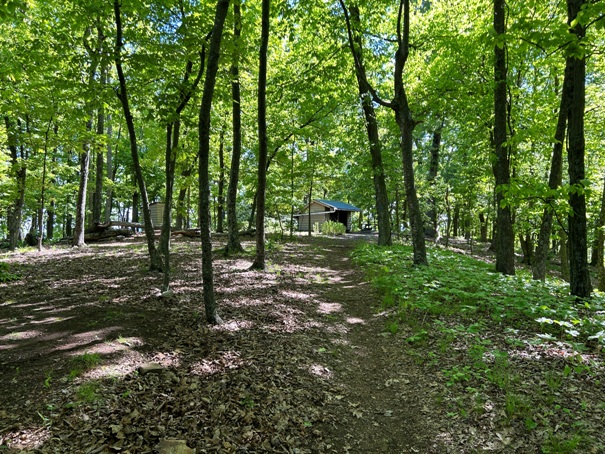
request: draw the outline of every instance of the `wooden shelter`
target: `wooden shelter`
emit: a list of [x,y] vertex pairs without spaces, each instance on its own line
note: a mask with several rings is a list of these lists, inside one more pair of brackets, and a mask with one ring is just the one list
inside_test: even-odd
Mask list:
[[347,203],[338,201],[321,199],[315,199],[300,213],[294,215],[298,222],[298,231],[308,231],[310,221],[312,229],[317,224],[320,228],[323,223],[327,221],[339,222],[345,225],[347,233],[351,231],[351,216],[353,212],[361,212],[361,209]]
[[152,222],[154,228],[161,228],[163,223],[163,214],[165,205],[164,202],[153,202],[149,204],[150,214]]

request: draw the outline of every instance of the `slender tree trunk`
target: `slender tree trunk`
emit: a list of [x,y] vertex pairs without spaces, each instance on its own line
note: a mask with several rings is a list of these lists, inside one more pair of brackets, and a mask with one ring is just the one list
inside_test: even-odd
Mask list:
[[[566,61],[563,85],[554,140],[549,180],[549,189],[554,190],[562,185],[563,148],[565,140],[565,134],[569,112],[571,89],[571,70],[570,61]],[[544,281],[546,276],[546,267],[554,213],[554,208],[550,205],[555,201],[555,196],[549,196],[546,200],[546,205],[544,210],[534,257],[534,264],[532,270],[533,279],[537,280]]]
[[[18,137],[16,126],[11,122],[8,116],[4,116],[7,138],[7,145],[9,149],[11,157],[11,164],[10,171],[16,182],[17,191],[16,195],[8,207],[7,212],[8,240],[10,250],[15,250],[19,240],[23,207],[25,196],[25,188],[27,172],[26,164],[24,159],[23,146],[18,144]],[[20,127],[20,121],[16,125]]]
[[442,121],[440,125],[433,131],[433,138],[430,150],[430,160],[427,180],[431,189],[431,194],[428,201],[429,206],[426,214],[429,221],[429,225],[425,230],[426,237],[437,238],[438,232],[437,206],[435,196],[433,195],[435,183],[438,174],[439,166],[439,156],[441,147],[442,133],[444,122]]
[[241,101],[239,71],[239,62],[241,42],[241,33],[242,21],[240,5],[240,0],[234,0],[233,6],[234,18],[234,30],[233,34],[234,50],[230,69],[231,79],[232,105],[232,130],[233,137],[231,163],[229,178],[229,184],[227,194],[227,211],[228,239],[225,251],[226,254],[244,252],[239,239],[239,232],[237,214],[237,192],[239,184],[239,177],[242,143],[241,120]]
[[604,230],[605,226],[605,181],[604,184],[601,199],[601,203],[598,222],[596,228],[595,237],[596,235],[595,250],[593,253],[596,259],[596,265],[598,272],[598,291],[605,291],[605,266],[604,262],[605,248],[605,234]]
[[291,201],[290,206],[291,204],[290,221],[290,228],[289,235],[291,240],[293,238],[294,224],[294,204],[295,190],[294,165],[295,147],[293,144],[291,147],[291,162],[290,175],[291,179],[290,183],[291,187]]
[[[85,245],[84,237],[86,206],[86,198],[90,160],[90,151],[91,147],[88,137],[83,146],[82,152],[80,155],[80,167],[79,186],[76,205],[76,215],[73,239],[72,240],[72,246],[81,247]],[[92,112],[86,125],[86,130],[89,134],[93,128]]]
[[[399,5],[398,26],[398,48],[395,55],[394,88],[395,94],[391,106],[395,113],[395,117],[400,133],[400,143],[403,166],[404,182],[412,237],[413,251],[413,261],[415,265],[428,265],[422,216],[416,190],[414,172],[413,149],[413,132],[417,123],[413,119],[403,81],[403,73],[409,54],[410,6],[409,0],[401,0]],[[403,34],[401,33],[403,24]]]
[[[111,141],[112,137],[112,129],[111,116],[108,116],[107,139],[106,164],[106,174],[108,179],[113,182],[114,180],[113,157],[113,153]],[[109,184],[106,190],[106,195],[105,212],[104,219],[105,223],[111,222],[112,201],[113,197],[112,186]],[[118,132],[118,142],[121,135],[121,127]]]
[[193,62],[190,60],[187,61],[183,78],[179,92],[179,103],[174,112],[174,119],[168,121],[166,128],[165,170],[166,172],[165,187],[164,208],[160,241],[160,251],[163,256],[163,276],[162,291],[166,293],[169,289],[171,276],[170,261],[170,242],[172,219],[172,205],[174,186],[174,180],[180,137],[180,115],[190,100],[199,83],[203,74],[205,61],[205,46],[200,55],[200,67],[196,78],[191,86],[188,86],[189,79],[193,69]]
[[120,0],[114,0],[114,7],[116,27],[115,63],[119,81],[119,90],[117,94],[122,106],[127,126],[134,171],[142,203],[144,223],[144,227],[150,259],[150,270],[157,271],[162,271],[162,259],[155,245],[155,235],[151,219],[148,199],[146,187],[142,171],[139,160],[138,146],[134,124],[134,120],[130,108],[125,76],[123,71],[121,59],[121,49],[123,45],[122,39],[121,4]]
[[265,229],[264,224],[265,220],[266,188],[268,145],[266,117],[266,96],[267,64],[267,54],[269,37],[270,13],[270,0],[262,0],[261,27],[261,40],[259,54],[258,99],[258,131],[259,139],[258,162],[258,172],[256,216],[256,254],[251,269],[265,270]]
[[[497,224],[496,247],[496,271],[509,275],[515,275],[514,238],[514,234],[510,206],[504,204],[504,187],[510,183],[510,147],[506,145],[507,139],[507,72],[506,51],[504,43],[498,43],[494,48],[495,55],[494,66],[495,87],[494,92],[494,110],[495,114],[494,125],[495,158],[493,165],[493,172],[495,177],[496,189]],[[505,32],[505,0],[494,0],[494,27],[496,34],[502,37]]]
[[560,260],[561,264],[560,267],[561,277],[565,282],[570,282],[570,273],[569,250],[569,240],[568,236],[564,231],[561,234],[560,256]]
[[[578,189],[570,192],[570,202],[571,213],[568,217],[569,234],[570,276],[570,285],[571,293],[580,298],[589,298],[592,290],[587,258],[587,234],[585,190],[585,148],[584,125],[586,62],[585,57],[569,56],[571,67],[572,90],[569,121],[568,126],[568,170],[570,187]],[[567,0],[568,10],[568,19],[570,24],[575,20],[583,5],[585,0]],[[572,29],[572,33],[581,41],[585,35],[585,28],[579,21]]]
[[202,273],[204,306],[208,323],[217,324],[222,322],[217,312],[213,278],[210,208],[209,167],[211,110],[214,91],[219,62],[220,48],[224,24],[229,5],[229,0],[218,0],[216,7],[216,12],[210,40],[208,61],[201,104],[199,114],[199,164],[200,222],[202,253]]
[[[112,116],[108,115],[107,134],[107,151],[106,164],[107,168],[106,170],[107,178],[112,182],[114,181],[113,160],[113,151],[111,143],[112,136],[113,130],[111,124],[111,117]],[[105,194],[105,214],[104,218],[106,223],[111,221],[111,208],[113,204],[113,192],[111,186],[112,185],[108,185]],[[120,138],[121,128],[118,133],[118,139]]]
[[218,185],[217,206],[216,233],[223,233],[224,229],[225,205],[224,191],[225,181],[225,173],[224,150],[224,141],[225,131],[224,125],[221,129],[219,143],[219,176]]
[[[101,139],[105,133],[105,110],[102,106],[98,108],[97,121],[97,138],[99,139],[95,145],[96,153],[95,178],[95,190],[93,199],[92,220],[92,224],[99,223],[102,221],[101,220],[103,201],[104,172],[105,168],[104,163],[104,151],[102,146],[103,142]],[[101,89],[104,89],[107,81],[107,68],[105,64],[101,70]]]
[[[315,176],[315,158],[314,155],[311,161],[311,172],[309,182],[309,193],[308,198],[309,202],[308,207],[308,236],[311,237],[313,229],[312,222],[312,214],[313,192],[313,184]],[[311,150],[312,144],[308,149],[308,160],[310,160]]]
[[44,151],[42,180],[40,201],[39,212],[38,224],[39,228],[38,237],[38,251],[42,251],[42,246],[44,235],[44,228],[43,217],[45,206],[46,185],[47,169],[48,147],[49,141],[49,135],[52,122],[52,117],[49,121],[47,129],[45,133]]
[[165,166],[166,175],[165,186],[164,208],[159,248],[160,252],[163,256],[163,274],[162,291],[166,293],[169,289],[171,272],[170,265],[170,247],[172,199],[177,150],[179,137],[180,123],[178,117],[175,121],[169,122],[166,128],[166,143]]
[[343,1],[339,0],[346,17],[349,45],[355,64],[355,72],[357,80],[360,100],[364,114],[366,130],[368,137],[371,157],[374,189],[377,215],[378,219],[378,244],[386,246],[392,244],[391,231],[391,225],[389,211],[389,205],[382,154],[382,147],[379,135],[378,124],[372,98],[371,88],[367,78],[363,57],[359,8],[355,5],[351,6],[348,11]]

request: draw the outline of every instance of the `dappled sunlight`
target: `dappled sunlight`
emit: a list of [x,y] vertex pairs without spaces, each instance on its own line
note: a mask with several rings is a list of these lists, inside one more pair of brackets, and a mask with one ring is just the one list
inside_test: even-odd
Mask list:
[[[45,442],[51,439],[52,435],[51,428],[46,426],[34,426],[32,427],[24,428],[18,431],[2,433],[0,439],[0,443],[4,439],[11,440],[10,449],[15,452],[29,452],[32,450],[42,448]],[[0,444],[0,447],[4,448],[5,444]]]
[[193,364],[190,368],[190,373],[193,375],[204,376],[208,376],[226,372],[235,369],[240,368],[246,364],[247,362],[242,359],[239,351],[227,351],[225,352],[219,352],[217,358],[211,359],[205,359]]
[[308,370],[311,374],[319,377],[323,379],[329,379],[333,378],[333,373],[328,367],[318,364],[311,364]]
[[353,325],[362,324],[362,325],[366,323],[363,319],[355,317],[347,317],[346,320],[346,322]]
[[291,290],[281,290],[281,295],[282,295],[290,299],[295,300],[306,301],[311,299],[315,296],[314,294],[299,292]]
[[235,332],[243,330],[249,330],[253,328],[255,324],[251,321],[247,320],[232,320],[230,321],[213,327],[214,330],[219,331]]
[[28,330],[24,331],[14,331],[10,333],[0,337],[0,342],[9,342],[13,344],[0,344],[0,350],[4,350],[17,347],[17,341],[30,340],[39,337],[44,334],[42,331],[36,330]]
[[318,308],[318,312],[322,314],[331,314],[337,312],[341,312],[342,310],[342,306],[340,303],[336,303],[320,302]]

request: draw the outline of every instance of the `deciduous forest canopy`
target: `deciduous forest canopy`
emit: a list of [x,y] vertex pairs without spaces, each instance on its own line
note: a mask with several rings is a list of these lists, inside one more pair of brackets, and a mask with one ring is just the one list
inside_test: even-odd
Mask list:
[[[588,297],[592,290],[588,274],[588,261],[602,269],[605,214],[603,178],[603,33],[605,5],[602,1],[451,0],[347,1],[202,2],[194,0],[96,2],[85,0],[64,2],[8,0],[0,5],[0,114],[0,236],[11,250],[27,237],[34,244],[70,238],[73,245],[84,244],[84,230],[110,221],[145,224],[152,269],[165,271],[165,291],[169,285],[169,226],[221,232],[229,224],[229,249],[238,249],[237,230],[257,228],[257,261],[263,257],[263,225],[270,231],[292,232],[293,215],[314,197],[346,201],[365,210],[357,225],[371,224],[379,230],[379,244],[387,244],[404,233],[412,238],[414,263],[426,265],[425,238],[465,236],[493,242],[497,271],[513,275],[515,250],[534,268],[534,278],[543,279],[548,253],[561,252],[564,273],[575,296]],[[167,202],[162,240],[156,251],[148,205],[152,202]],[[205,270],[206,283],[211,290],[211,269]]]
[[[603,452],[605,308],[605,66],[605,0],[66,0],[0,0],[0,451],[81,452],[196,452],[475,452],[479,450],[556,453]],[[85,247],[108,237],[117,241]]]

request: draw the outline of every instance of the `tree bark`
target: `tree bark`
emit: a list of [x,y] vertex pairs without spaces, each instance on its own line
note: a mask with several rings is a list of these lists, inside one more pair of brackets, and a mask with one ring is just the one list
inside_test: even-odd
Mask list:
[[[10,171],[14,178],[16,183],[17,191],[16,195],[8,207],[7,212],[7,221],[9,250],[15,250],[19,242],[23,206],[25,198],[25,187],[27,174],[27,170],[24,153],[24,146],[18,143],[19,139],[16,127],[11,121],[9,117],[5,115],[4,118],[7,136],[7,145],[9,149],[11,160]],[[21,122],[17,122],[18,128]]]
[[200,201],[199,205],[202,254],[202,273],[204,306],[208,323],[217,324],[222,322],[217,312],[214,290],[211,235],[210,202],[209,169],[211,110],[220,53],[220,48],[224,24],[229,5],[229,0],[218,0],[216,7],[213,29],[211,33],[207,66],[203,92],[199,115],[199,185]]
[[[570,185],[572,189],[569,200],[571,213],[568,217],[569,235],[570,275],[570,284],[571,294],[581,298],[589,298],[592,290],[587,258],[587,235],[585,185],[585,148],[584,125],[586,64],[585,56],[579,57],[571,55],[567,57],[571,66],[570,70],[572,82],[571,100],[568,124],[568,169]],[[570,24],[576,18],[584,3],[584,0],[567,0],[568,12],[568,20]],[[579,21],[571,31],[580,42],[585,37],[585,28]]]
[[270,13],[270,0],[262,0],[261,27],[261,39],[259,53],[258,99],[258,135],[259,139],[258,154],[258,174],[256,206],[256,254],[251,269],[265,270],[265,230],[264,225],[265,219],[266,197],[267,160],[268,152],[268,145],[266,115],[266,90],[267,68],[267,54],[269,37]]
[[355,72],[358,84],[359,95],[362,108],[364,114],[366,130],[369,142],[372,166],[373,181],[378,222],[378,244],[385,246],[392,244],[391,233],[391,225],[389,211],[389,205],[382,154],[382,146],[379,135],[378,124],[373,103],[372,90],[367,78],[363,57],[360,18],[359,8],[355,5],[351,6],[348,11],[343,1],[339,0],[346,18],[349,44],[355,64]]
[[428,201],[429,206],[426,214],[430,224],[426,227],[425,232],[426,236],[437,239],[438,231],[437,206],[435,197],[433,194],[435,183],[438,174],[439,166],[439,159],[444,121],[433,131],[433,139],[431,144],[430,153],[429,172],[428,170],[427,180],[432,191]]
[[227,206],[228,240],[225,249],[225,254],[243,252],[238,233],[237,204],[237,191],[239,183],[239,176],[242,144],[241,119],[241,100],[239,74],[239,63],[241,43],[241,35],[242,21],[240,5],[241,0],[234,0],[233,6],[234,18],[234,28],[233,35],[234,47],[233,58],[230,69],[231,81],[232,103],[232,130],[233,137],[231,163],[227,196]]
[[411,230],[413,249],[413,261],[415,265],[428,265],[422,216],[417,195],[414,177],[413,144],[413,134],[416,124],[411,112],[403,81],[403,73],[409,54],[410,6],[409,0],[400,0],[397,33],[398,46],[395,56],[394,85],[394,96],[391,107],[395,113],[395,117],[400,133],[400,144],[403,166],[404,182]]
[[216,233],[223,233],[224,229],[225,205],[224,191],[225,181],[225,173],[224,150],[224,139],[225,133],[224,128],[221,128],[219,143],[219,176],[218,185],[217,206]]
[[[561,186],[562,182],[563,152],[563,148],[565,141],[565,134],[571,98],[571,68],[570,61],[567,60],[565,70],[557,123],[554,140],[549,180],[549,189],[554,190]],[[546,205],[542,216],[542,220],[538,237],[538,242],[534,256],[534,263],[532,269],[532,276],[534,280],[544,281],[546,276],[546,267],[554,213],[554,209],[551,205],[555,199],[553,194],[546,199]]]
[[[85,245],[84,231],[85,227],[86,197],[90,160],[90,150],[91,148],[89,139],[86,138],[79,160],[80,160],[80,165],[79,186],[76,204],[76,215],[73,239],[72,240],[72,246],[81,247]],[[93,125],[92,114],[91,113],[86,125],[86,129],[87,133],[91,133]]]
[[[95,176],[95,190],[93,200],[92,219],[92,223],[100,222],[101,220],[103,201],[104,172],[105,168],[104,163],[104,151],[102,146],[103,142],[101,139],[105,133],[105,110],[102,105],[98,108],[97,119],[97,138],[99,139],[95,145],[96,153]],[[101,67],[101,76],[100,81],[102,91],[105,87],[107,78],[107,68],[105,64]],[[100,28],[98,33],[101,34]]]
[[162,271],[162,259],[155,245],[155,236],[150,214],[148,198],[145,182],[139,160],[138,146],[133,116],[130,108],[126,81],[121,62],[121,49],[123,45],[122,39],[121,4],[120,0],[114,0],[114,7],[116,26],[115,64],[118,75],[119,83],[118,97],[121,102],[127,126],[134,171],[142,203],[145,232],[150,260],[150,270],[155,271]]
[[[510,147],[506,145],[507,137],[507,121],[506,117],[508,104],[507,93],[507,68],[505,43],[497,43],[494,48],[495,55],[494,66],[495,87],[494,92],[494,135],[495,155],[493,170],[496,186],[497,230],[495,241],[496,245],[496,271],[509,275],[515,275],[514,234],[510,207],[504,203],[505,196],[504,192],[505,188],[510,182]],[[494,29],[499,38],[505,34],[505,0],[494,0]]]
[[[106,161],[106,174],[108,179],[113,182],[114,180],[113,157],[113,153],[111,141],[112,137],[112,131],[111,116],[108,116],[107,138]],[[104,221],[108,223],[111,219],[112,203],[113,195],[112,186],[109,184],[106,190],[105,209]],[[121,127],[118,133],[118,141],[121,134]]]
[[162,291],[166,293],[169,289],[171,276],[170,261],[170,242],[172,219],[172,205],[174,185],[174,180],[180,135],[180,115],[190,100],[200,81],[204,71],[205,55],[205,46],[200,55],[200,64],[197,76],[193,83],[189,87],[188,83],[193,69],[193,62],[188,59],[185,68],[184,75],[180,85],[179,96],[179,102],[174,112],[174,118],[169,120],[166,126],[165,170],[166,174],[165,187],[164,208],[160,240],[160,251],[163,256],[163,276]]

